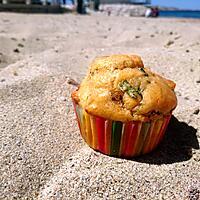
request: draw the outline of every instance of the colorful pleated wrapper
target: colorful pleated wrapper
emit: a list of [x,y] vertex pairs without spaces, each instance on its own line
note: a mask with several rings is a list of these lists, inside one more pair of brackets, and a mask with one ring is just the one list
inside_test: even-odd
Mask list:
[[73,103],[80,131],[83,138],[88,145],[95,150],[107,155],[118,157],[133,157],[148,153],[157,147],[164,135],[166,129],[171,117],[171,114],[163,118],[149,122],[133,121],[126,122],[116,121],[111,120],[89,114],[77,104],[74,100]]

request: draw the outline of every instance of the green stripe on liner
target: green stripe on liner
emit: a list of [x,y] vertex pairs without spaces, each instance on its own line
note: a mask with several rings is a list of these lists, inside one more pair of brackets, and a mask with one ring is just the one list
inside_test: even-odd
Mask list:
[[152,124],[148,122],[144,122],[142,125],[139,138],[137,149],[138,149],[137,151],[137,155],[139,155],[142,150],[143,149],[145,140],[146,140],[147,134],[151,125]]
[[81,112],[82,112],[80,108],[77,106],[76,105],[76,109],[77,115],[79,119],[79,120],[81,124]]
[[112,125],[112,129],[111,144],[111,155],[114,156],[119,156],[120,144],[121,140],[121,136],[123,123],[119,121],[113,121]]

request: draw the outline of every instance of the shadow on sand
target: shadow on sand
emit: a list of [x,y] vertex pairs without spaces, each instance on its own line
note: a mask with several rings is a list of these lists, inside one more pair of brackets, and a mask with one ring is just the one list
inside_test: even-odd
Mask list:
[[173,116],[172,116],[167,130],[164,138],[160,145],[152,152],[146,155],[144,155],[133,159],[131,160],[144,163],[155,164],[171,164],[177,162],[185,161],[190,159],[192,156],[192,149],[199,149],[199,145],[196,134],[197,130],[191,126],[190,126],[184,122],[177,121],[179,120]]

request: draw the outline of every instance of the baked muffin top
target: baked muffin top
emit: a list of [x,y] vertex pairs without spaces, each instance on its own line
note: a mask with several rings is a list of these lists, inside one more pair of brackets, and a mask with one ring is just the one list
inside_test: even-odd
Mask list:
[[166,79],[155,73],[151,72],[148,68],[144,67],[143,63],[140,57],[135,55],[113,55],[109,56],[97,57],[90,65],[88,73],[80,85],[80,86],[72,95],[73,99],[90,114],[122,122],[135,120],[144,121],[149,121],[170,114],[173,109],[175,109],[177,102],[176,96],[174,92],[175,84],[173,81]]

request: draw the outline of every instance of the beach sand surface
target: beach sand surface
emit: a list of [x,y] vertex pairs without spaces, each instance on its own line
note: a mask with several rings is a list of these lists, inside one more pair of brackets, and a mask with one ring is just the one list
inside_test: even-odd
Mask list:
[[[93,200],[104,199],[135,199],[142,200],[173,199],[182,200],[199,199],[200,193],[200,154],[199,150],[200,126],[200,20],[182,19],[153,19],[107,16],[100,14],[94,14],[83,16],[72,14],[57,15],[0,13],[0,142],[1,146],[0,157],[0,180],[1,184],[0,199],[10,200],[15,199],[38,199],[42,200],[79,199]],[[85,144],[80,135],[73,110],[70,94],[76,87],[71,84],[72,80],[80,82],[87,72],[87,66],[96,56],[113,54],[118,53],[140,54],[146,66],[176,82],[176,92],[178,100],[178,105],[163,141],[155,151],[147,155],[130,160],[108,157],[92,150]]]

